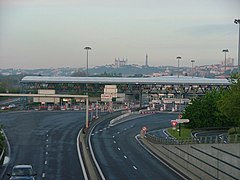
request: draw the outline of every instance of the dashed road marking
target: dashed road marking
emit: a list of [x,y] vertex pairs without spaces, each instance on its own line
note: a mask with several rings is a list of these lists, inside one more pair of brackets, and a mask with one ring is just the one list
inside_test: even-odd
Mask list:
[[99,131],[102,132],[104,130],[100,129]]
[[114,138],[115,138],[115,136],[111,136]]
[[124,155],[124,158],[127,159],[127,156]]
[[50,146],[48,145],[47,143],[46,147]]
[[117,149],[120,151],[120,148]]
[[46,166],[47,162],[46,160],[44,164],[45,164]]
[[44,153],[47,155],[48,155],[48,152]]
[[114,144],[116,144],[116,141],[114,141]]
[[137,167],[135,166],[132,167],[136,170],[137,170]]
[[47,174],[43,173],[42,174],[42,178],[45,178],[45,175]]
[[90,134],[93,136],[94,134],[95,133]]

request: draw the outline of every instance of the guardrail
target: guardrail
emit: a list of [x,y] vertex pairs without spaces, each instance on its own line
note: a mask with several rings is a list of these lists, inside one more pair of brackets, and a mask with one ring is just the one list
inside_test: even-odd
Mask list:
[[168,145],[166,144],[173,145],[178,145],[195,144],[213,144],[218,143],[216,144],[223,143],[221,144],[228,143],[240,143],[240,134],[231,135],[225,136],[207,136],[196,138],[195,137],[184,139],[165,138],[158,137],[148,133],[146,134],[145,135],[146,139],[150,141],[151,142],[158,144],[163,144]]

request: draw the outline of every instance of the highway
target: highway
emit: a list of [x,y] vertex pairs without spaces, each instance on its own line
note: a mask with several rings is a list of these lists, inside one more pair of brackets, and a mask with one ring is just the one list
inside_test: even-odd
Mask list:
[[[76,140],[79,131],[85,122],[85,113],[77,112],[42,112],[35,111],[31,112],[22,112],[0,113],[0,123],[4,126],[4,130],[8,138],[11,147],[9,164],[2,179],[4,180],[10,178],[5,174],[11,171],[11,168],[16,164],[31,164],[37,173],[37,179],[76,180],[84,179],[77,153]],[[0,175],[2,174],[3,168],[0,168]]]
[[105,178],[113,180],[132,179],[152,179],[150,180],[159,179],[169,179],[182,179],[175,172],[171,170],[154,157],[141,146],[135,138],[136,135],[139,134],[142,127],[145,126],[150,130],[165,128],[170,126],[170,120],[178,118],[176,114],[155,114],[153,115],[145,116],[132,120],[128,121],[112,127],[109,127],[109,122],[103,122],[96,126],[91,135],[91,144],[97,161]]

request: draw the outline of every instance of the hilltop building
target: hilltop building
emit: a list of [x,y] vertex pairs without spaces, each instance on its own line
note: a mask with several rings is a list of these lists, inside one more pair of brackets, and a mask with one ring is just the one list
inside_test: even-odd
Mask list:
[[127,57],[125,60],[123,57],[122,61],[120,58],[115,58],[115,62],[114,63],[115,67],[119,68],[120,67],[127,65],[127,60],[128,62]]

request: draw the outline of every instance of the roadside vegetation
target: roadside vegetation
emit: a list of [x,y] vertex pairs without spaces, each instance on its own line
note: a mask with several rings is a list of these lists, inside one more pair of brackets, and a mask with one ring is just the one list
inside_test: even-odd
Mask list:
[[183,119],[189,119],[190,121],[186,126],[186,128],[195,129],[213,127],[227,127],[231,128],[228,132],[232,134],[236,133],[240,133],[240,94],[240,75],[236,74],[231,77],[231,81],[233,85],[227,89],[214,90],[205,94],[204,96],[197,98],[193,100],[191,105],[187,106],[183,114]]
[[[20,82],[23,76],[24,75],[12,75],[6,76],[0,75],[0,93],[8,93],[6,92],[12,93],[16,93],[20,92]],[[7,97],[0,97],[1,100],[3,100]]]
[[172,127],[167,129],[168,133],[173,137],[177,139],[184,139],[191,138],[191,129],[187,128],[183,126],[181,126],[181,130],[179,135],[179,131],[177,131],[178,127],[176,127],[176,130],[173,130]]

